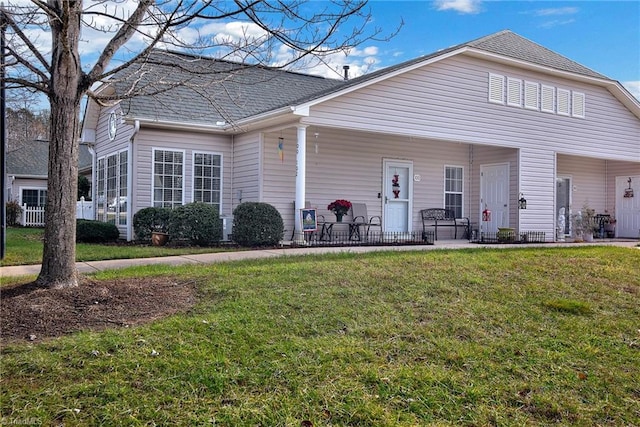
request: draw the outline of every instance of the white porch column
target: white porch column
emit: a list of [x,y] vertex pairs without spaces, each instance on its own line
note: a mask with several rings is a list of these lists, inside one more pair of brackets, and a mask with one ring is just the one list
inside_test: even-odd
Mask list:
[[[302,228],[301,218],[299,214],[299,210],[305,207],[306,192],[305,194],[306,184],[306,125],[297,125],[297,139],[296,162],[295,216],[294,221],[296,234],[301,232]],[[297,238],[302,238],[301,234]]]

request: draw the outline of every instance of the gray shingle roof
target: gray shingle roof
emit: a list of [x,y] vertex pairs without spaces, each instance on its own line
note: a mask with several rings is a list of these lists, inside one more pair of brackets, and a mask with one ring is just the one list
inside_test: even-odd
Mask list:
[[[48,141],[37,140],[25,143],[11,151],[7,152],[6,159],[6,170],[8,175],[25,176],[39,176],[46,177],[48,174],[48,161],[49,145]],[[82,144],[79,149],[79,169],[89,168],[92,164],[92,158],[87,147]]]
[[[271,68],[231,62],[171,52],[155,51],[148,60],[115,75],[112,81],[118,94],[126,93],[134,80],[143,95],[122,101],[121,105],[126,116],[142,119],[173,122],[214,124],[218,121],[233,122],[288,106],[304,103],[377,78],[466,47],[472,48],[562,71],[603,79],[608,78],[525,38],[510,31],[505,30],[398,64],[346,81],[329,79]],[[172,87],[185,80],[186,84]]]
[[[132,82],[136,82],[138,91],[144,94],[121,102],[121,106],[125,115],[150,120],[214,124],[218,121],[233,122],[290,105],[297,100],[339,85],[343,82],[271,68],[230,62],[169,52],[156,51],[147,61],[122,73],[116,74],[113,79],[117,93],[124,93],[129,89]],[[177,85],[182,80],[185,84]]]

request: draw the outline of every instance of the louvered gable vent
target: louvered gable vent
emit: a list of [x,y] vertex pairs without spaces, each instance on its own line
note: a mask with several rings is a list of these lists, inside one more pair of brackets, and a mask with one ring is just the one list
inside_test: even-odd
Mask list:
[[542,85],[541,90],[541,111],[553,113],[555,112],[554,105],[554,100],[555,102],[554,95],[555,89],[554,87]]
[[525,96],[524,100],[525,104],[525,108],[530,109],[538,110],[539,106],[539,96],[538,87],[539,87],[538,83],[526,81],[524,86]]
[[572,92],[572,114],[574,117],[585,118],[585,94],[578,92]]
[[563,89],[557,89],[557,113],[560,115],[569,115],[570,113],[569,109],[570,107],[569,101],[570,97],[570,91]]
[[489,102],[495,103],[504,104],[504,76],[493,74],[489,74]]
[[515,106],[520,107],[522,106],[522,81],[517,79],[507,78],[507,104],[511,106]]

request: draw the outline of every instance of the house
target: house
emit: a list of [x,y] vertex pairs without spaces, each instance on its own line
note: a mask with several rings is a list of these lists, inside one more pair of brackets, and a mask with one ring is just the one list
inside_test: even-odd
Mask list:
[[[36,140],[21,144],[7,153],[6,158],[7,190],[8,200],[17,201],[21,206],[26,205],[30,207],[44,207],[47,195],[48,162],[49,142],[44,140]],[[78,162],[79,174],[91,179],[92,162],[92,156],[87,146],[81,145],[79,149],[79,158]]]
[[[569,218],[586,204],[598,212],[616,216],[618,237],[638,237],[640,228],[640,104],[621,84],[509,31],[503,31],[350,80],[337,81],[291,72],[169,52],[155,52],[152,58],[120,73],[100,88],[101,93],[117,98],[135,85],[142,95],[105,107],[91,101],[86,110],[82,140],[95,145],[97,163],[95,183],[98,219],[117,222],[123,237],[134,239],[131,221],[135,211],[148,206],[171,207],[199,200],[218,206],[222,217],[230,217],[235,206],[246,201],[269,202],[281,212],[287,229],[292,230],[298,220],[291,202],[301,209],[307,201],[327,217],[326,205],[337,198],[366,203],[370,215],[381,215],[384,232],[407,232],[421,230],[420,209],[446,207],[471,220],[472,227],[482,232],[495,232],[499,226],[541,233],[551,242],[570,232]],[[116,198],[132,202],[106,207]],[[526,200],[526,209],[519,209],[519,199]],[[184,77],[186,85],[174,84]]]

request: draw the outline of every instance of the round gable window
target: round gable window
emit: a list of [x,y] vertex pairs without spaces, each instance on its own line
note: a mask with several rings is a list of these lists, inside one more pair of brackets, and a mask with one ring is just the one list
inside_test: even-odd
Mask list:
[[117,117],[115,112],[112,112],[109,117],[108,126],[108,135],[110,140],[114,140],[115,136],[116,136],[117,126]]

